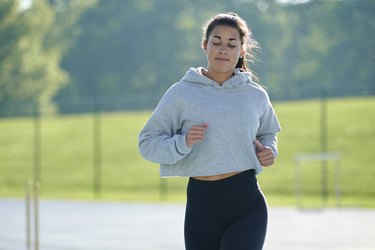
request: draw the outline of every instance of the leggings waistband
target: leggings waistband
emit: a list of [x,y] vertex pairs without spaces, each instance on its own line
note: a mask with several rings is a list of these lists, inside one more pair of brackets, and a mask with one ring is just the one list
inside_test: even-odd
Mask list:
[[187,201],[198,205],[213,206],[219,206],[241,200],[246,197],[247,198],[251,198],[251,196],[258,195],[259,189],[255,175],[255,171],[251,169],[252,170],[247,170],[233,176],[221,180],[213,181],[204,181],[195,179],[190,177],[187,189]]

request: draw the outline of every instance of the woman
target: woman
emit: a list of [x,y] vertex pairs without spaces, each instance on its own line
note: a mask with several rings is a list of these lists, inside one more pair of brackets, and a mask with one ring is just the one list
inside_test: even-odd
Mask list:
[[180,82],[172,86],[164,95],[147,123],[139,134],[139,150],[145,159],[160,163],[161,177],[174,176],[189,176],[185,221],[185,245],[187,250],[257,250],[262,249],[266,233],[267,223],[267,205],[254,176],[262,171],[262,166],[272,166],[278,153],[276,133],[281,129],[265,89],[252,81],[252,75],[247,66],[247,60],[252,57],[253,49],[257,48],[257,43],[252,39],[245,21],[233,13],[215,15],[204,27],[202,46],[207,55],[208,67],[190,68]]

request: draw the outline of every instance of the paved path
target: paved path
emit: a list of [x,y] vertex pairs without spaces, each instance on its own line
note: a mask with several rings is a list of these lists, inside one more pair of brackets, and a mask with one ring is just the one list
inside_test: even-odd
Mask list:
[[[40,205],[40,250],[47,250],[173,250],[183,249],[183,226],[184,204],[156,204],[85,202],[42,201]],[[265,249],[266,250],[375,250],[375,210],[353,209],[329,209],[310,211],[301,211],[291,208],[277,208],[271,207],[269,211],[269,228]],[[7,199],[0,199],[0,250],[26,250],[25,205],[24,200]]]

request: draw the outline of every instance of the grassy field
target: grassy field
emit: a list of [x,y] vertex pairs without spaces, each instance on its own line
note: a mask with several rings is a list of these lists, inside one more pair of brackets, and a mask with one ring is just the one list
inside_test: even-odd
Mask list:
[[[94,155],[94,120],[93,114],[62,116],[46,116],[41,118],[41,173],[42,185],[41,194],[43,198],[54,199],[91,199],[98,198],[106,200],[149,201],[164,201],[180,202],[185,200],[185,192],[186,178],[159,179],[158,166],[141,159],[137,149],[137,139],[138,133],[150,115],[150,112],[127,112],[125,113],[106,113],[100,115],[100,141],[100,157]],[[327,104],[328,151],[336,151],[340,153],[340,177],[342,189],[342,205],[349,206],[375,207],[375,184],[373,180],[375,173],[375,100],[374,97],[360,98],[330,99]],[[320,105],[318,100],[298,101],[273,103],[283,129],[279,136],[279,147],[280,155],[275,166],[265,169],[258,179],[270,205],[295,205],[296,169],[295,157],[300,154],[320,152]],[[34,160],[34,124],[32,118],[9,118],[0,120],[0,197],[24,197],[25,182],[33,176]],[[320,162],[306,162],[301,165],[304,195],[303,202],[309,206],[319,206],[321,189],[320,180]],[[93,191],[94,159],[101,160],[101,192],[95,196]],[[334,186],[334,162],[328,162],[329,206],[334,204],[333,194]]]

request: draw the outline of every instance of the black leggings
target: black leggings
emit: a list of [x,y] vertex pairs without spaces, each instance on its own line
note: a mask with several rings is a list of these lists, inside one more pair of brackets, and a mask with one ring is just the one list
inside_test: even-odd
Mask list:
[[187,189],[187,200],[184,229],[186,250],[261,250],[265,239],[267,226],[267,205],[263,195],[259,187],[253,170],[248,170],[223,180],[213,181],[200,181],[190,177]]

